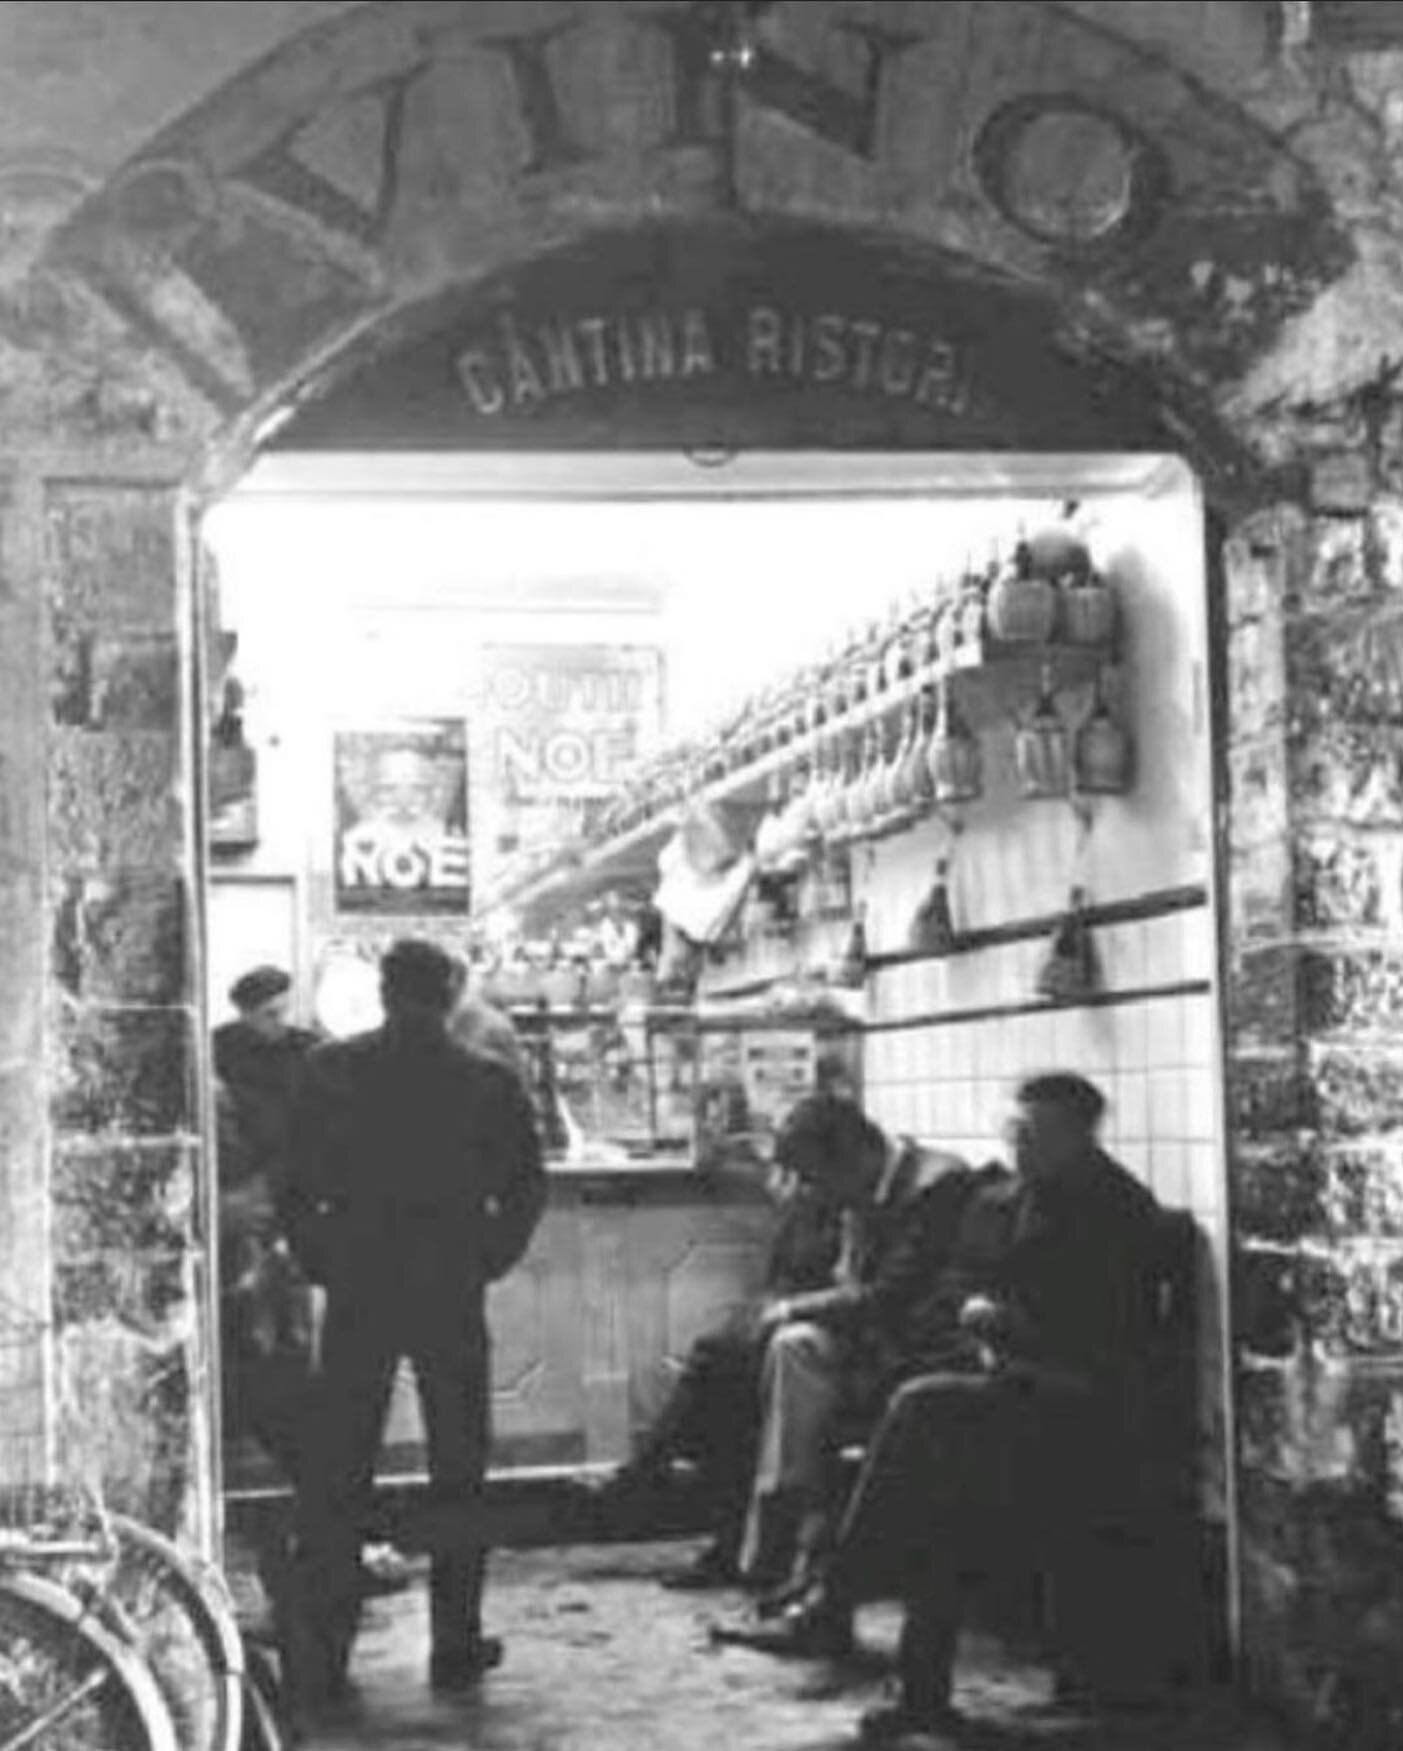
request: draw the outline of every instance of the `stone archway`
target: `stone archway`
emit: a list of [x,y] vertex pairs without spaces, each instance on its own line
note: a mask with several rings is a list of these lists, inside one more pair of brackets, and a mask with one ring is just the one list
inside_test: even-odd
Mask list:
[[[1265,114],[1310,106],[1272,82],[1278,45],[1252,21],[1264,8],[1177,9],[1178,22],[1120,21],[1111,6],[1007,5],[430,5],[367,4],[287,45],[156,138],[63,227],[6,310],[5,367],[13,406],[0,590],[7,694],[0,736],[11,1012],[0,1116],[17,1225],[9,1243],[21,1300],[57,1319],[57,1386],[68,1452],[82,1443],[129,1506],[212,1538],[210,1434],[198,1410],[209,1344],[200,1272],[201,1043],[191,517],[309,391],[372,356],[405,311],[609,228],[739,214],[823,225],[948,253],[1004,286],[1031,290],[1067,359],[1136,377],[1238,525],[1228,550],[1224,648],[1230,700],[1229,803],[1221,823],[1232,913],[1230,1052],[1242,1275],[1238,1311],[1249,1535],[1249,1652],[1272,1689],[1304,1697],[1321,1669],[1348,1661],[1307,1606],[1313,1582],[1386,1550],[1386,1515],[1342,1523],[1334,1504],[1386,1493],[1393,1387],[1356,1391],[1350,1353],[1393,1354],[1393,1145],[1340,1150],[1340,1138],[1392,1122],[1354,1038],[1397,1018],[1392,956],[1376,942],[1388,891],[1376,845],[1340,843],[1352,815],[1403,824],[1393,745],[1397,703],[1343,681],[1339,656],[1376,591],[1399,583],[1402,522],[1388,497],[1389,392],[1324,401],[1313,422],[1269,405],[1300,354],[1318,298],[1348,313],[1360,263],[1320,173],[1204,79],[1203,29]],[[1339,1210],[1381,1244],[1361,1268],[1336,1245]]]

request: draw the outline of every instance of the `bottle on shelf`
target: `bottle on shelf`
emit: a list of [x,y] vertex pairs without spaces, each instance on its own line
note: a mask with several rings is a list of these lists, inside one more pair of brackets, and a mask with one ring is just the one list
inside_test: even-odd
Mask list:
[[935,727],[935,702],[933,689],[927,685],[909,702],[910,726],[905,758],[903,784],[907,802],[914,820],[924,819],[935,802],[935,790],[929,759],[929,743]]
[[868,950],[865,915],[865,906],[860,905],[856,910],[842,957],[837,970],[836,983],[848,989],[861,989],[865,985],[868,968]]
[[953,705],[948,680],[943,680],[937,691],[937,717],[927,745],[927,763],[934,802],[941,805],[959,804],[976,800],[982,793],[982,753],[977,739],[965,724]]
[[1023,797],[1030,799],[1064,797],[1068,793],[1070,778],[1070,755],[1068,733],[1056,704],[1050,668],[1044,667],[1041,697],[1033,712],[1016,731],[1014,741],[1015,762]]

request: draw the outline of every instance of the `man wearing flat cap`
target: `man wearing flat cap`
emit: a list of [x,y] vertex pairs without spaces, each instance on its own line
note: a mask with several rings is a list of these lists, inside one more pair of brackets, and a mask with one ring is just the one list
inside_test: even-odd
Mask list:
[[215,1073],[235,1104],[239,1134],[258,1171],[275,1179],[285,1161],[291,1112],[303,1061],[316,1042],[316,1035],[291,1023],[292,980],[287,972],[272,965],[260,965],[244,973],[232,986],[228,996],[238,1016],[215,1030],[213,1041]]
[[295,1475],[300,1447],[301,1404],[309,1365],[306,1294],[279,1239],[276,1205],[287,1167],[292,1112],[303,1067],[317,1036],[290,1023],[292,979],[279,967],[262,964],[241,975],[228,993],[238,1017],[216,1029],[213,1039],[218,1147],[222,1378],[225,1427],[230,1434],[252,1434],[289,1478]]
[[[857,1602],[895,1592],[905,1603],[898,1700],[864,1717],[863,1740],[913,1751],[958,1743],[962,1725],[951,1709],[953,1667],[966,1585],[1022,1548],[1053,1552],[1060,1586],[1076,1587],[1079,1532],[1121,1497],[1143,1408],[1143,1378],[1155,1316],[1156,1264],[1165,1234],[1163,1214],[1150,1192],[1102,1150],[1096,1137],[1105,1102],[1096,1086],[1071,1071],[1028,1076],[1019,1086],[1009,1132],[1014,1171],[992,1173],[966,1205],[926,1333],[875,1432],[835,1541],[809,1591],[772,1630],[745,1638],[776,1653],[814,1654],[847,1648]],[[1062,1677],[1076,1677],[1076,1647],[1062,1645]]]
[[319,1048],[311,1055],[295,1115],[285,1206],[290,1235],[304,1270],[327,1290],[316,1439],[298,1494],[296,1564],[304,1582],[302,1624],[310,1631],[293,1684],[306,1704],[330,1701],[343,1686],[358,1619],[357,1549],[373,1491],[374,1467],[397,1365],[405,1355],[412,1361],[426,1429],[432,1506],[436,1509],[430,1582],[431,1681],[437,1689],[469,1687],[500,1659],[500,1643],[482,1633],[483,1546],[479,1504],[487,1457],[490,1372],[485,1290],[520,1261],[543,1210],[547,1183],[531,1099],[519,1077],[497,1059],[465,1049],[448,1030],[462,980],[453,959],[432,943],[402,939],[381,960],[382,1026]]

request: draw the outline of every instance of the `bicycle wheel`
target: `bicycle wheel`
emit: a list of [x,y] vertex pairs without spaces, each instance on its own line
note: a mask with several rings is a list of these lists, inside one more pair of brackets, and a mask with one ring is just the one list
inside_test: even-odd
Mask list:
[[173,1722],[156,1682],[139,1657],[70,1592],[53,1581],[22,1573],[0,1574],[0,1751],[181,1751]]
[[243,1646],[221,1578],[216,1572],[181,1552],[173,1543],[144,1524],[113,1513],[107,1521],[117,1554],[102,1580],[103,1597],[117,1606],[130,1626],[134,1646],[143,1657],[163,1695],[178,1732],[182,1751],[238,1751],[242,1732],[245,1663]]
[[255,1650],[251,1650],[244,1685],[244,1734],[239,1751],[284,1751],[288,1742],[281,1721],[280,1686],[266,1660]]

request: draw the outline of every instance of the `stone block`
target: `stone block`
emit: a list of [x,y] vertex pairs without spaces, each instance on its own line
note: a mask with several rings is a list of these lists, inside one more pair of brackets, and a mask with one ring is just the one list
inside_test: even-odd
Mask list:
[[1250,845],[1230,844],[1227,875],[1227,904],[1232,940],[1244,945],[1255,940],[1280,940],[1291,935],[1295,928],[1294,876],[1290,849],[1284,837],[1259,841]]
[[1304,841],[1297,846],[1294,863],[1294,918],[1301,929],[1314,930],[1375,928],[1383,922],[1385,873],[1377,840],[1363,841],[1324,836]]
[[69,1257],[56,1257],[54,1264],[54,1318],[61,1327],[108,1321],[120,1324],[151,1338],[157,1337],[193,1315],[189,1283],[190,1259],[186,1251],[178,1247],[151,1253],[136,1253],[120,1245]]
[[1283,842],[1289,825],[1290,771],[1286,739],[1279,735],[1252,739],[1233,737],[1228,747],[1229,835],[1231,850],[1272,842]]
[[50,695],[52,717],[61,726],[121,730],[166,730],[180,721],[181,683],[178,647],[174,638],[161,634],[130,634],[113,639],[56,624],[52,644]]
[[1283,1359],[1292,1355],[1299,1344],[1304,1319],[1301,1277],[1307,1265],[1295,1250],[1263,1245],[1239,1246],[1234,1258],[1233,1283],[1234,1338],[1240,1350],[1251,1357]]
[[1297,1037],[1302,990],[1302,951],[1295,944],[1239,947],[1233,958],[1226,991],[1228,1026],[1239,1045],[1249,1040],[1289,1044]]
[[1368,457],[1358,449],[1349,449],[1319,458],[1312,466],[1310,478],[1310,495],[1312,507],[1320,512],[1333,513],[1363,512],[1368,506],[1375,490],[1373,471]]
[[1314,1082],[1294,1049],[1255,1052],[1238,1048],[1234,1042],[1229,1062],[1226,1092],[1229,1133],[1248,1142],[1273,1139],[1312,1125],[1316,1114],[1317,1098]]
[[1379,1361],[1398,1359],[1403,1351],[1403,1243],[1372,1240],[1366,1243],[1341,1243],[1335,1250],[1328,1279],[1321,1278],[1321,1287],[1310,1313],[1312,1330],[1326,1346],[1342,1354]]
[[1307,1050],[1309,1097],[1320,1132],[1325,1139],[1353,1137],[1367,1133],[1384,1134],[1397,1128],[1403,1118],[1397,1091],[1403,1086],[1403,1051],[1314,1045]]
[[[192,1315],[165,1323],[159,1331],[104,1315],[75,1318],[60,1331],[57,1348],[57,1460],[64,1474],[100,1479],[109,1507],[144,1520],[169,1536],[182,1533],[194,1482],[192,1470],[201,1413],[194,1387],[193,1347],[188,1333]],[[95,1285],[68,1284],[56,1299],[63,1310],[110,1305]],[[172,1290],[167,1286],[154,1295],[137,1292],[135,1306],[161,1302]],[[155,1273],[169,1286],[173,1263],[159,1260]]]
[[55,1261],[76,1266],[91,1258],[125,1252],[135,1256],[173,1255],[195,1244],[196,1211],[195,1152],[190,1146],[179,1144],[69,1144],[57,1147],[52,1165],[53,1247]]
[[7,997],[0,1009],[0,1066],[34,1057],[37,1051],[43,975],[43,913],[37,879],[26,875],[0,876],[0,985]]
[[35,1064],[0,1072],[0,1286],[0,1292],[18,1306],[43,1307],[47,1293],[45,1265],[48,1229],[48,1183],[43,1084]]
[[1307,541],[1306,563],[1301,567],[1299,605],[1309,610],[1327,610],[1336,605],[1369,597],[1375,591],[1373,527],[1368,516],[1321,516],[1312,520]]
[[93,1135],[175,1136],[192,1128],[193,1017],[184,1009],[64,1010],[56,1046],[51,1089],[51,1113],[57,1129]]
[[1323,721],[1398,726],[1403,720],[1403,651],[1399,650],[1396,604],[1367,614],[1356,611],[1301,616],[1288,624],[1286,636],[1286,676],[1291,698],[1291,724],[1306,729]]
[[1312,723],[1292,736],[1289,757],[1292,796],[1300,808],[1313,816],[1373,827],[1403,825],[1403,734],[1397,726],[1351,722],[1344,718],[1315,715]]
[[49,485],[46,505],[48,582],[45,595],[65,624],[78,629],[131,630],[174,634],[177,629],[177,581],[176,558],[177,499],[174,492],[163,488],[64,482]]
[[1228,639],[1228,715],[1234,736],[1257,737],[1283,729],[1288,717],[1285,634],[1281,621],[1275,617],[1249,619],[1233,629]]
[[[1348,1362],[1304,1348],[1283,1362],[1244,1362],[1235,1375],[1241,1472],[1252,1491],[1276,1482],[1298,1489],[1333,1488],[1352,1491],[1359,1479],[1358,1441],[1349,1415],[1353,1388],[1353,1369]],[[1278,1529],[1294,1542],[1298,1526],[1289,1520]],[[1300,1561],[1305,1552],[1289,1549],[1280,1551]]]
[[1232,1151],[1231,1177],[1235,1232],[1242,1241],[1263,1241],[1285,1246],[1322,1232],[1327,1224],[1327,1168],[1319,1150],[1308,1140],[1291,1139],[1272,1145],[1237,1145]]
[[1391,592],[1403,592],[1403,499],[1391,497],[1377,500],[1370,508],[1369,518],[1372,543],[1372,566],[1377,585]]
[[1357,1751],[1389,1751],[1397,1744],[1403,1696],[1396,1651],[1403,1637],[1403,1591],[1399,1590],[1400,1530],[1395,1516],[1381,1511],[1380,1491],[1362,1479],[1347,1477],[1303,1484],[1254,1469],[1246,1473],[1241,1491],[1245,1678],[1255,1694],[1270,1696],[1276,1708],[1290,1710],[1313,1744]]
[[69,870],[105,870],[113,867],[175,869],[180,863],[181,806],[176,793],[180,761],[178,730],[174,724],[168,732],[94,732],[69,729],[54,731],[49,749],[51,867]]
[[1258,512],[1238,523],[1225,545],[1224,558],[1228,625],[1233,628],[1260,618],[1279,620],[1288,602],[1298,594],[1297,578],[1306,550],[1307,516],[1297,505],[1281,505]]
[[1386,1032],[1396,1038],[1403,1030],[1403,953],[1381,949],[1311,950],[1304,955],[1301,968],[1302,1022],[1309,1033],[1333,1032],[1360,1033]]
[[1319,1174],[1318,1198],[1321,1229],[1336,1239],[1365,1238],[1403,1242],[1403,1138],[1381,1143],[1335,1146],[1318,1151],[1315,1158]]
[[171,1005],[181,1003],[188,995],[187,914],[184,885],[179,879],[165,875],[116,871],[106,875],[72,875],[59,884],[53,927],[53,968],[62,987],[72,996],[101,1003]]

